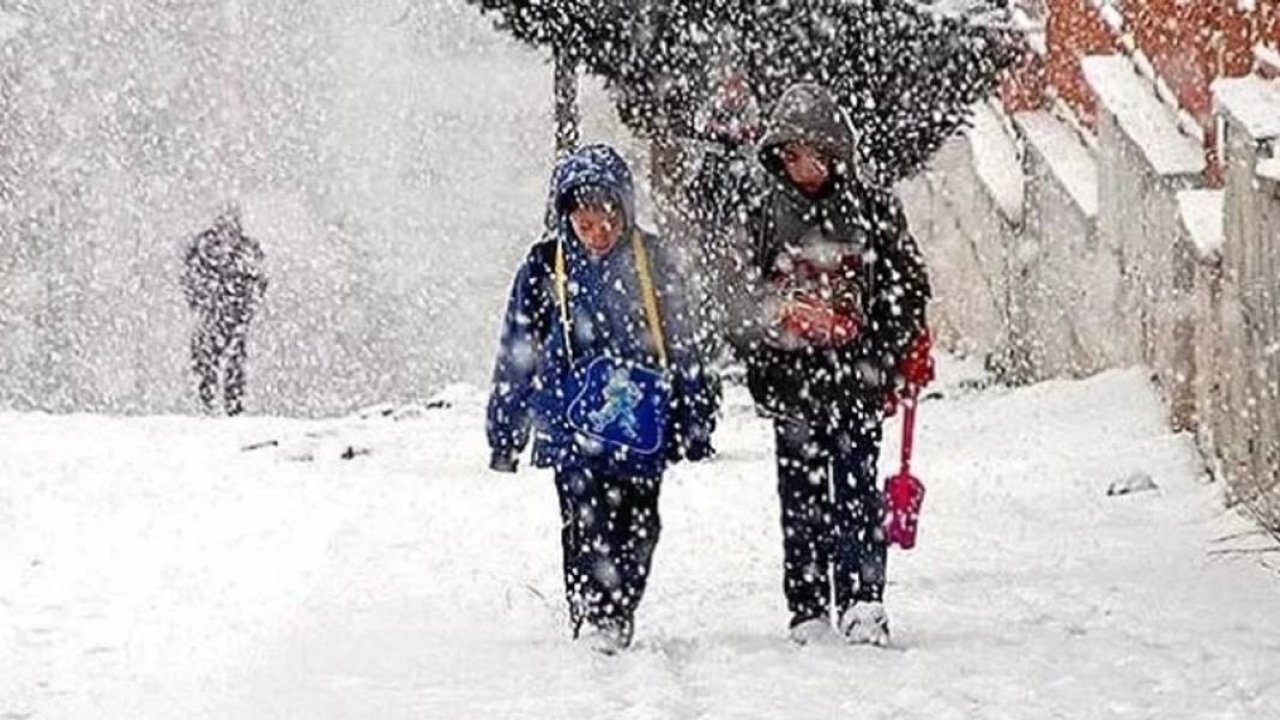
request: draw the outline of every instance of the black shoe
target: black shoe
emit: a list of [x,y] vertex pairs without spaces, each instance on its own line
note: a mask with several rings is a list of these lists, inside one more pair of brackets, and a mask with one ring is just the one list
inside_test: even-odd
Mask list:
[[793,618],[789,626],[788,637],[791,642],[799,646],[821,643],[833,637],[834,633],[829,617],[825,615],[818,616],[798,616]]

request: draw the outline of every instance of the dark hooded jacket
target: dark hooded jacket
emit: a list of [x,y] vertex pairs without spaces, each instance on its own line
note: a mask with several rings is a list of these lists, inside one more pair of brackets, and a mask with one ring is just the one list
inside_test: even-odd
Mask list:
[[[646,248],[662,320],[673,392],[665,459],[700,459],[708,454],[715,409],[701,359],[692,340],[691,320],[678,268],[660,241],[636,227],[632,177],[624,160],[609,147],[588,146],[563,159],[555,170],[549,202],[550,233],[531,248],[513,283],[503,329],[488,408],[488,439],[496,460],[514,459],[527,445],[532,431],[534,464],[539,467],[605,469],[599,457],[580,446],[566,420],[570,376],[574,368],[602,356],[657,365],[657,355],[646,320],[631,234],[638,233]],[[586,187],[602,189],[612,195],[624,210],[627,226],[616,246],[602,258],[592,260],[574,234],[569,218],[569,202],[576,190]],[[572,348],[566,349],[554,276],[556,244],[564,246]]]
[[[803,83],[786,92],[773,111],[760,144],[760,159],[766,170],[765,190],[754,208],[749,228],[750,297],[739,301],[734,324],[735,343],[747,361],[749,384],[755,401],[767,411],[780,415],[836,424],[859,421],[880,410],[883,396],[899,383],[897,368],[913,338],[923,329],[930,290],[924,265],[897,198],[886,188],[877,187],[860,178],[856,164],[857,138],[843,113],[824,89]],[[780,347],[767,341],[769,330],[770,278],[785,270],[785,258],[811,250],[815,245],[837,248],[851,259],[849,274],[861,323],[855,339],[835,347]],[[777,150],[792,141],[814,146],[832,163],[833,177],[827,188],[815,198],[800,191],[786,176]]]
[[184,272],[181,280],[185,296],[190,307],[205,316],[217,318],[225,322],[246,322],[266,291],[267,283],[263,270],[264,256],[258,241],[244,235],[236,221],[221,217],[214,227],[196,236],[188,248],[184,260]]

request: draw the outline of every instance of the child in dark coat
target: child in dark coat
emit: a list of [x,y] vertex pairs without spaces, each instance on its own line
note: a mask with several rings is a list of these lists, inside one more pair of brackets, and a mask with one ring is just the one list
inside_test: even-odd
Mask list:
[[565,585],[573,636],[587,638],[594,649],[611,654],[630,645],[636,609],[643,595],[660,529],[658,494],[667,463],[681,459],[698,460],[707,456],[715,409],[701,357],[697,351],[679,272],[657,238],[636,226],[632,177],[624,160],[611,148],[595,144],[562,159],[554,172],[549,212],[553,222],[548,236],[532,247],[513,284],[488,406],[488,435],[494,471],[513,472],[532,434],[534,466],[553,469],[560,501]]
[[906,387],[923,385],[932,377],[925,332],[925,311],[930,292],[925,269],[896,197],[889,190],[866,183],[856,171],[856,134],[829,94],[817,85],[802,84],[789,89],[775,106],[760,144],[760,158],[768,177],[766,189],[752,216],[748,264],[753,274],[752,291],[737,301],[733,339],[747,364],[749,386],[757,405],[774,418],[778,483],[784,538],[784,582],[793,641],[803,644],[834,627],[848,642],[882,644],[888,641],[888,619],[882,603],[885,580],[886,546],[876,468],[886,401]]

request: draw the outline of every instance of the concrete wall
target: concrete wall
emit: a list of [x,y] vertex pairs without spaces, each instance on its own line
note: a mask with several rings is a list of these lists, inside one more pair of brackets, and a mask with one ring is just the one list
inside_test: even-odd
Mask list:
[[926,255],[930,267],[947,268],[946,272],[935,272],[931,277],[935,320],[933,330],[941,343],[961,354],[987,354],[1007,337],[1009,277],[1005,264],[1018,234],[1013,224],[1003,215],[975,172],[968,143],[953,143],[944,148],[938,160],[938,166],[946,171],[928,173],[899,189],[912,223],[912,228]]
[[1070,129],[1042,111],[1015,115],[1016,127],[1024,141],[1023,165],[1028,181],[1024,244],[1034,252],[1024,255],[1023,282],[1019,296],[1024,324],[1016,329],[1019,339],[1015,346],[1026,348],[1026,373],[1030,379],[1067,375],[1084,375],[1106,365],[1105,327],[1094,319],[1110,315],[1120,277],[1112,253],[1101,245],[1098,223],[1097,171],[1088,151]]
[[942,343],[988,356],[1008,380],[1018,382],[1088,374],[1112,367],[1146,365],[1167,404],[1172,426],[1195,434],[1213,471],[1272,527],[1280,527],[1280,188],[1273,157],[1280,134],[1280,81],[1222,80],[1216,111],[1223,120],[1225,188],[1201,188],[1205,161],[1197,140],[1178,134],[1175,120],[1154,97],[1144,97],[1119,65],[1086,59],[1083,67],[1099,98],[1096,135],[1083,136],[1045,111],[1019,113],[998,131],[1019,156],[1024,190],[1017,223],[991,181],[975,168],[975,156],[987,153],[995,140],[987,135],[957,140],[941,154],[932,172],[902,188],[909,215],[931,266],[937,297],[930,314]]
[[[1204,409],[1213,432],[1206,437],[1243,500],[1251,501],[1274,496],[1280,477],[1280,309],[1280,181],[1259,172],[1259,163],[1271,157],[1280,134],[1280,84],[1258,85],[1252,80],[1232,80],[1217,85],[1218,110],[1225,123],[1224,241],[1221,261],[1220,308],[1221,355],[1213,376],[1223,401]],[[1280,503],[1259,503],[1272,522],[1280,522]]]
[[[937,343],[959,354],[981,356],[1006,376],[1011,366],[1019,364],[1019,350],[1009,344],[1023,335],[1009,332],[1010,326],[1024,324],[1022,309],[1011,302],[1023,280],[1021,210],[1024,203],[1022,183],[999,192],[989,177],[1001,168],[980,168],[979,157],[1005,157],[1004,172],[1020,176],[1014,143],[996,124],[998,118],[986,111],[989,122],[979,122],[967,138],[948,143],[934,160],[933,169],[898,187],[912,227],[930,268],[933,297],[930,321]],[[1017,206],[1018,214],[1010,213],[1010,204]]]

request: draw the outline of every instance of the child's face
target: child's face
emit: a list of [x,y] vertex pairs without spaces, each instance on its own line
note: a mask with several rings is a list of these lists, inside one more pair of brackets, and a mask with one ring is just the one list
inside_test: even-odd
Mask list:
[[598,257],[608,253],[617,243],[623,228],[623,219],[620,209],[612,206],[588,205],[576,209],[569,215],[575,234],[592,255]]
[[799,143],[789,143],[780,149],[780,156],[784,170],[790,180],[804,192],[813,194],[822,190],[830,175],[830,169],[826,160],[818,150],[810,145]]

